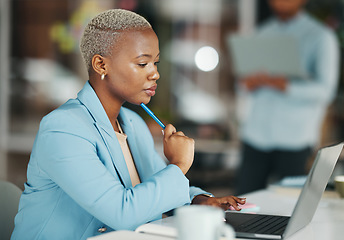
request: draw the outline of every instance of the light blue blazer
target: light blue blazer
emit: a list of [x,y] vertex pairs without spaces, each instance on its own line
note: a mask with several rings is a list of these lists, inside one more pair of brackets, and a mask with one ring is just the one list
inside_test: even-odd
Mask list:
[[109,231],[124,229],[134,230],[138,226],[147,222],[161,218],[162,213],[183,205],[188,204],[195,195],[208,194],[199,188],[189,187],[189,181],[175,164],[167,165],[155,150],[151,134],[144,121],[134,112],[125,108],[121,109],[118,119],[127,136],[129,146],[142,183],[133,187],[121,149],[112,126],[98,98],[88,81],[76,98],[69,101],[43,118],[35,141],[28,166],[27,181],[20,201],[18,214],[15,219],[15,228],[11,239],[69,239],[74,240],[83,239],[100,234],[98,229]]

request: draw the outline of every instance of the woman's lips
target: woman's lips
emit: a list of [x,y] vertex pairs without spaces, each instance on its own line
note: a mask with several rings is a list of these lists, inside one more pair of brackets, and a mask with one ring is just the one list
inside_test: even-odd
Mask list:
[[155,85],[149,88],[144,90],[145,91],[147,95],[152,96],[154,96],[156,92],[155,91],[157,87],[157,85]]

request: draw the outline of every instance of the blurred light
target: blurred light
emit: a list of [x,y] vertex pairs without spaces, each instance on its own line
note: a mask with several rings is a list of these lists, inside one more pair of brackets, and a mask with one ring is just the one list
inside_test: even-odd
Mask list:
[[218,64],[219,60],[219,56],[216,50],[212,47],[208,46],[203,46],[205,47],[202,47],[196,52],[195,57],[195,63],[197,67],[201,70],[206,72],[214,70]]

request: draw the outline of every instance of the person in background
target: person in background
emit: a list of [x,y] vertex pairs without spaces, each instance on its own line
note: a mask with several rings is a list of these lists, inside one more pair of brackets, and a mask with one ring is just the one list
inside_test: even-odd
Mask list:
[[242,142],[242,158],[238,173],[236,185],[236,193],[241,194],[265,188],[273,175],[276,180],[286,176],[305,175],[306,171],[305,163],[318,143],[322,124],[328,106],[334,98],[338,81],[339,49],[335,34],[327,27],[318,22],[303,10],[306,0],[269,0],[268,2],[275,16],[260,27],[257,32],[258,35],[287,34],[295,38],[299,46],[302,66],[309,74],[309,79],[296,79],[285,76],[276,76],[258,72],[240,79],[238,84],[241,95],[248,96],[248,108],[244,110],[244,118],[240,125],[240,135]]
[[158,39],[150,24],[142,16],[126,10],[112,9],[99,14],[87,24],[81,41],[80,48],[88,70],[89,79],[76,98],[70,100],[43,118],[34,144],[27,171],[27,181],[20,201],[18,214],[15,219],[15,228],[11,239],[84,239],[109,231],[126,229],[133,230],[142,224],[161,218],[163,213],[187,204],[198,204],[211,205],[227,209],[231,206],[240,211],[239,204],[245,204],[245,199],[232,196],[217,198],[198,188],[189,186],[189,182],[185,175],[193,162],[194,152],[194,140],[189,138],[169,124],[165,128],[163,137],[164,153],[169,163],[165,163],[155,150],[153,139],[145,122],[134,112],[121,106],[126,102],[134,104],[148,103],[155,93],[159,76],[157,69],[160,55]]

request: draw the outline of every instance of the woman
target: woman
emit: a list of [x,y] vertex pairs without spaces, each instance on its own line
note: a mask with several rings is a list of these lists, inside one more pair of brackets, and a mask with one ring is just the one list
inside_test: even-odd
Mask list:
[[124,229],[133,230],[141,224],[161,218],[162,213],[186,204],[194,203],[220,206],[225,209],[232,206],[239,211],[238,203],[243,204],[246,200],[233,197],[213,198],[199,188],[191,187],[185,175],[193,162],[194,148],[194,141],[175,129],[171,124],[167,125],[164,134],[164,153],[169,162],[168,166],[155,151],[152,137],[144,121],[135,113],[121,106],[127,101],[133,104],[148,103],[155,92],[159,75],[157,68],[159,53],[158,38],[147,21],[142,17],[130,11],[116,9],[104,12],[95,17],[86,27],[80,46],[89,74],[89,80],[78,94],[77,98],[69,101],[43,118],[34,145],[28,167],[27,180],[15,221],[15,228],[11,239],[85,239],[103,232]]

